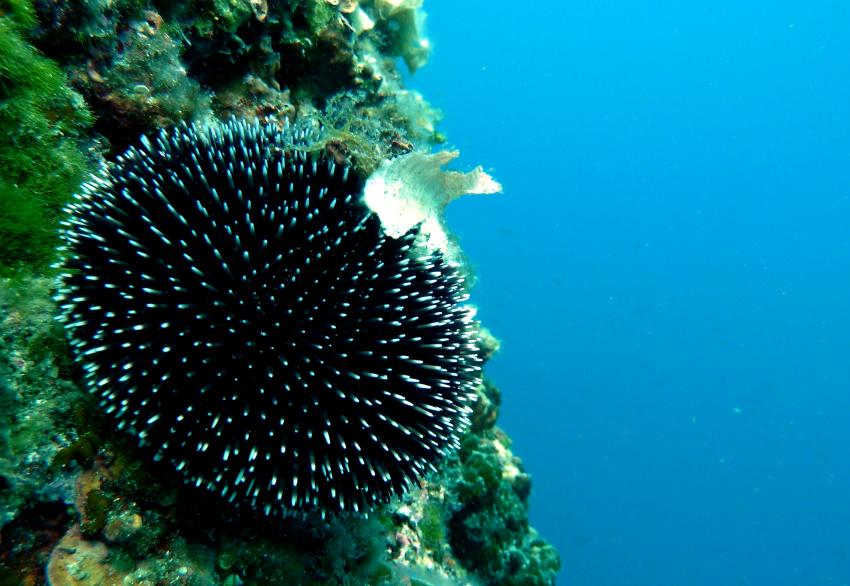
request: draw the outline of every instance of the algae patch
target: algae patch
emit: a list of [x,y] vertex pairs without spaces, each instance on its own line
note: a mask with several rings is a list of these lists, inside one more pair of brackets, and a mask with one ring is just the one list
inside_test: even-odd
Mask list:
[[68,88],[65,75],[55,63],[41,54],[29,44],[25,34],[34,21],[29,3],[16,2],[11,4],[14,10],[5,13],[0,4],[0,170],[0,276],[8,276],[23,269],[35,272],[44,272],[53,258],[58,241],[56,229],[61,209],[82,181],[88,169],[86,157],[78,144],[82,133],[93,121],[80,95]]

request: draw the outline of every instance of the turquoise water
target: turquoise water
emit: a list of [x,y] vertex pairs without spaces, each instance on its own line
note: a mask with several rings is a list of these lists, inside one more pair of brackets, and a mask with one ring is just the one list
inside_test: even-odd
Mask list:
[[488,368],[505,397],[501,420],[535,480],[531,520],[564,556],[563,583],[579,586],[648,585],[850,585],[850,192],[850,6],[845,2],[637,2],[534,3],[531,8],[470,1],[428,3],[433,59],[411,82],[447,113],[443,127],[469,167],[482,162],[507,186],[504,194],[456,202],[449,221],[477,266],[481,278],[475,294],[483,319],[504,341],[503,352]]

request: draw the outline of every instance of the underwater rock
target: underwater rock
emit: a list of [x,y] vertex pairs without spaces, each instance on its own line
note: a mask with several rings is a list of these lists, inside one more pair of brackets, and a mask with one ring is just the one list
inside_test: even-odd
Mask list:
[[[0,222],[0,240],[16,243],[21,227],[37,225],[41,237],[20,239],[4,260],[13,278],[0,281],[0,579],[3,583],[110,584],[272,585],[277,584],[552,584],[560,562],[556,552],[529,527],[527,506],[531,484],[506,435],[495,427],[500,405],[499,391],[488,379],[466,390],[477,395],[465,422],[454,421],[461,449],[452,452],[450,439],[438,442],[450,455],[421,464],[407,490],[371,510],[368,517],[351,513],[268,518],[248,507],[234,511],[207,490],[184,485],[167,461],[154,463],[126,435],[114,431],[119,406],[110,415],[81,388],[87,370],[73,363],[54,301],[55,279],[49,269],[62,206],[69,202],[86,170],[95,171],[142,134],[192,118],[207,126],[231,116],[281,126],[319,120],[303,150],[314,160],[348,169],[360,187],[372,176],[370,193],[387,239],[401,234],[400,246],[423,247],[445,257],[444,275],[459,273],[471,287],[471,272],[442,221],[442,207],[453,197],[464,193],[497,191],[498,184],[479,168],[467,174],[443,170],[454,154],[435,151],[445,139],[436,128],[441,115],[419,94],[403,87],[398,56],[413,70],[428,58],[421,0],[307,0],[281,3],[252,0],[135,1],[16,0],[0,17],[0,51],[12,56],[19,109],[11,109],[10,123],[31,129],[19,152],[33,157],[16,201],[1,190],[2,203],[32,199],[41,181],[51,189],[47,210]],[[485,361],[498,349],[498,340],[477,324],[473,329],[476,361]],[[403,240],[412,222],[423,224],[418,242]],[[0,187],[12,183],[6,163],[0,169]],[[61,172],[56,183],[44,162],[53,160]],[[25,77],[23,64],[45,75]],[[32,244],[39,246],[39,256],[27,256]],[[452,294],[444,310],[463,296]],[[207,473],[194,461],[195,476]],[[126,280],[140,292],[141,282]],[[202,406],[192,412],[206,417]]]
[[106,545],[97,541],[90,541],[83,538],[78,525],[75,525],[59,542],[51,553],[47,566],[47,581],[50,586],[118,586],[123,585],[126,574],[118,571],[108,562],[109,551]]
[[181,59],[184,41],[169,33],[160,14],[148,9],[126,23],[126,28],[119,33],[120,44],[108,59],[90,61],[86,70],[85,86],[89,100],[100,119],[96,128],[110,139],[113,147],[125,145],[129,139],[148,129],[172,126],[182,120],[201,120],[210,117],[210,98],[197,81],[190,77]]
[[78,413],[76,407],[81,397],[79,390],[70,379],[72,370],[64,334],[54,319],[55,308],[50,299],[54,284],[51,278],[28,278],[18,281],[0,278],[0,479],[0,527],[16,518],[21,510],[34,503],[66,500],[72,492],[72,482],[52,476],[52,460],[62,445],[71,443],[76,437],[75,423]]
[[370,6],[378,18],[385,37],[385,50],[386,54],[401,56],[409,70],[413,72],[424,65],[427,61],[430,50],[430,44],[424,34],[424,26],[426,15],[422,9],[423,0],[372,0]]

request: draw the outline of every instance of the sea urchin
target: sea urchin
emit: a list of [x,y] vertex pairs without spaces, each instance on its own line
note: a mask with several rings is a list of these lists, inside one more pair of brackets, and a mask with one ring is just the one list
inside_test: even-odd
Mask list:
[[65,323],[88,384],[107,414],[195,484],[209,488],[229,500],[271,514],[304,511],[365,510],[402,492],[459,442],[480,377],[473,323],[458,270],[440,254],[417,245],[417,228],[397,238],[386,235],[378,218],[359,201],[363,183],[348,167],[307,151],[305,134],[256,123],[230,122],[205,126],[185,126],[142,141],[85,185],[71,206],[64,226],[65,266],[59,297]]

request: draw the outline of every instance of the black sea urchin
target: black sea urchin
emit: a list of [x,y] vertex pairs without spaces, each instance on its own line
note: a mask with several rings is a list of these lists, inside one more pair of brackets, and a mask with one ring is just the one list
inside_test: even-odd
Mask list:
[[266,125],[231,122],[165,131],[125,153],[100,176],[89,181],[71,206],[65,226],[66,266],[60,297],[63,316],[89,385],[108,414],[198,486],[205,486],[229,500],[272,514],[294,511],[362,510],[402,492],[459,442],[480,376],[473,326],[458,271],[440,255],[417,246],[415,230],[397,239],[385,235],[378,219],[360,201],[362,181],[346,167],[304,149],[305,136]]

